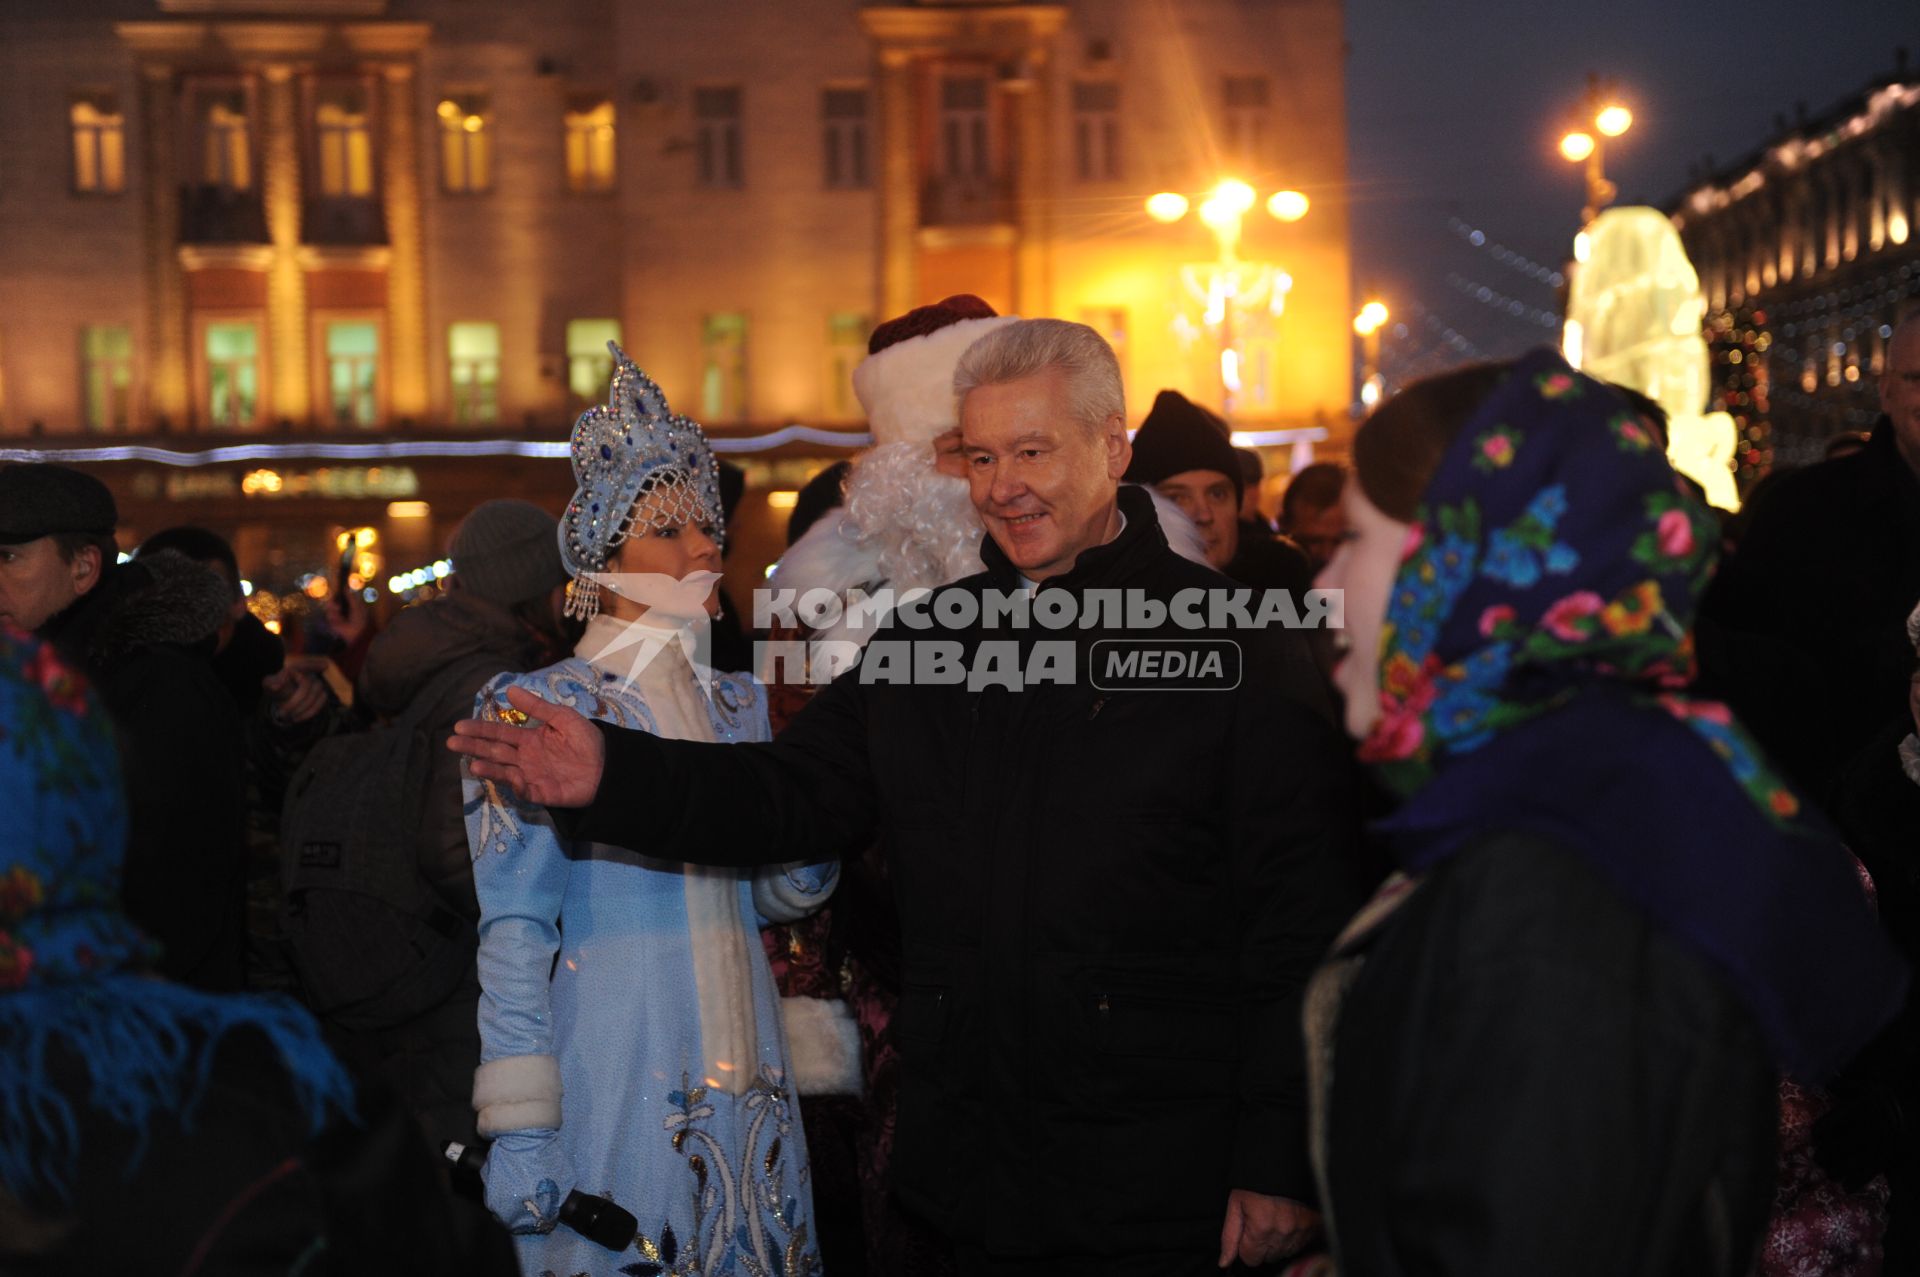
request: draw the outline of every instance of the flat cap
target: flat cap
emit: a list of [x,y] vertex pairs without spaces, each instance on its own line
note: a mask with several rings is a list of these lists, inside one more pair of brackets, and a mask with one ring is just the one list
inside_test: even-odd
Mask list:
[[20,544],[58,533],[110,536],[118,525],[117,508],[111,492],[100,480],[79,470],[51,463],[19,463],[0,467],[0,544]]

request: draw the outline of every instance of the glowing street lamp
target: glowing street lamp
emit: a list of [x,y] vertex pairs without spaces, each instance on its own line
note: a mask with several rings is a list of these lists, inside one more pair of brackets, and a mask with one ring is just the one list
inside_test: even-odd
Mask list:
[[[1264,306],[1274,315],[1281,314],[1292,277],[1267,264],[1243,262],[1237,254],[1245,217],[1262,201],[1253,187],[1240,179],[1226,177],[1198,199],[1197,209],[1187,195],[1161,191],[1146,200],[1145,211],[1154,221],[1168,225],[1181,221],[1191,210],[1216,238],[1217,260],[1199,269],[1183,267],[1183,279],[1205,309],[1205,323],[1218,331],[1223,404],[1230,416],[1241,388],[1242,357],[1234,331],[1235,310],[1255,311]],[[1270,216],[1284,223],[1295,223],[1306,215],[1311,204],[1305,193],[1283,189],[1268,196],[1263,204]]]
[[1353,330],[1362,340],[1362,381],[1360,396],[1362,404],[1369,410],[1378,404],[1382,393],[1382,379],[1378,371],[1380,331],[1389,320],[1389,310],[1382,301],[1375,299],[1365,303],[1353,320]]
[[1589,73],[1586,92],[1573,124],[1559,142],[1561,155],[1570,163],[1585,163],[1586,202],[1582,215],[1582,225],[1590,223],[1615,197],[1618,188],[1604,176],[1604,139],[1619,138],[1632,127],[1633,117],[1629,108],[1614,99],[1611,81],[1604,87],[1596,74]]

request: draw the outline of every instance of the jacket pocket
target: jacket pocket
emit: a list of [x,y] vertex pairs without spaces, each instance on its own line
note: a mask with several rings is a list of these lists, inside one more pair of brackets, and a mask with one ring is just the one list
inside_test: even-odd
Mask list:
[[1212,988],[1149,985],[1096,978],[1097,989],[1092,998],[1093,1040],[1097,1053],[1111,1057],[1220,1061],[1230,1061],[1236,1056],[1238,1019],[1235,1006]]

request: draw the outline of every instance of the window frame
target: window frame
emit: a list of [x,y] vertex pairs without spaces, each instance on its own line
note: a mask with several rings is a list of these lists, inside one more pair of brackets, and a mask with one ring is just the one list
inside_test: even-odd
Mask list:
[[[696,86],[692,91],[695,167],[695,186],[708,190],[736,190],[744,188],[746,171],[744,138],[745,88],[739,84],[708,84]],[[702,110],[703,94],[731,94],[732,112],[724,114],[709,114]]]
[[[110,89],[81,88],[68,93],[68,119],[70,192],[76,196],[111,198],[126,194],[127,185],[126,111],[120,104],[118,93]],[[91,137],[90,149],[97,181],[92,185],[83,184],[80,159],[83,135]],[[110,185],[106,179],[106,149],[103,143],[111,135],[117,149],[115,181]],[[103,119],[98,124],[83,124],[76,116],[83,106],[99,114]],[[112,109],[103,111],[103,103]]]

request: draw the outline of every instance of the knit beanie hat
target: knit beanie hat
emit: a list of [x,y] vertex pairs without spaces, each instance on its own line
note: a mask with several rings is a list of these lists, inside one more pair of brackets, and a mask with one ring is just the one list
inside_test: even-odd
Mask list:
[[959,425],[952,384],[954,368],[969,346],[993,329],[1015,322],[1018,317],[998,315],[989,304],[972,294],[958,294],[884,322],[874,330],[869,343],[869,355],[853,372],[854,391],[867,415],[875,446],[901,442],[926,443]]
[[1131,463],[1123,478],[1129,482],[1151,485],[1177,474],[1198,470],[1216,471],[1233,481],[1237,501],[1243,489],[1242,466],[1231,443],[1229,427],[1220,417],[1174,390],[1162,390],[1134,437]]
[[557,542],[555,517],[531,502],[517,499],[494,499],[477,506],[458,527],[451,544],[452,566],[464,589],[490,601],[509,607],[548,592],[568,581]]

